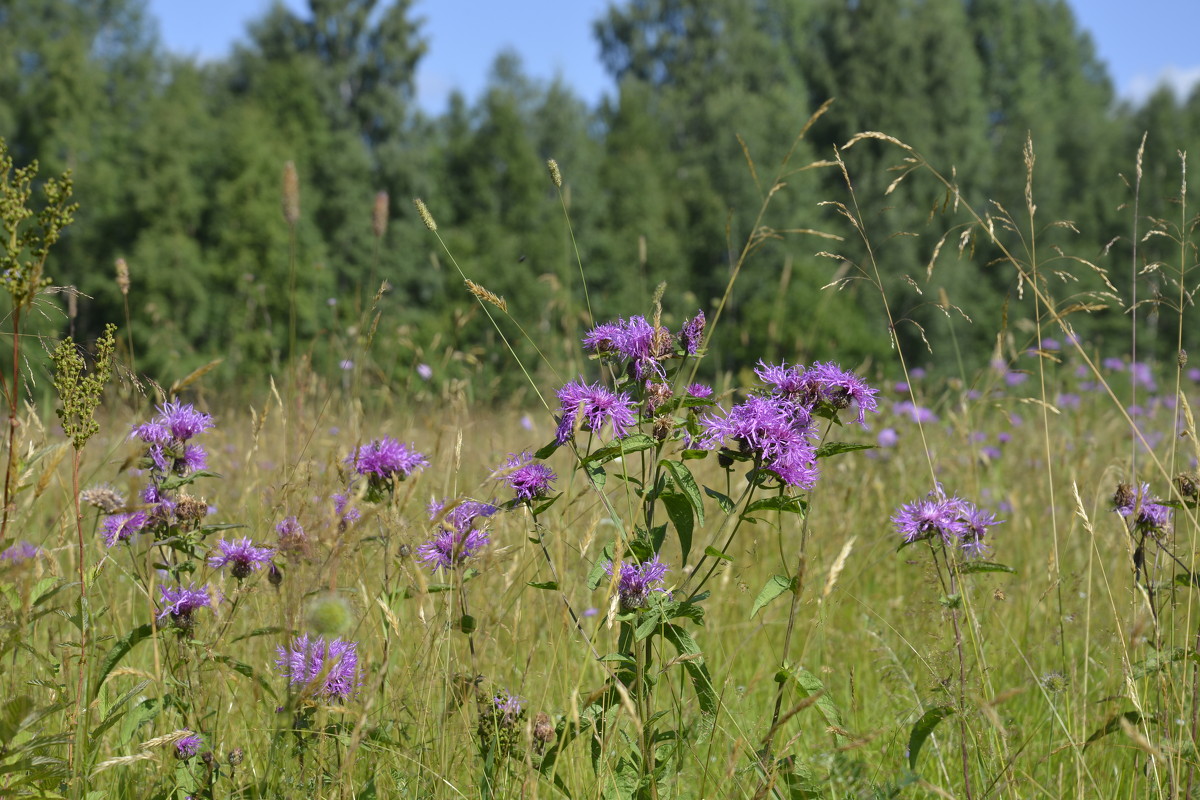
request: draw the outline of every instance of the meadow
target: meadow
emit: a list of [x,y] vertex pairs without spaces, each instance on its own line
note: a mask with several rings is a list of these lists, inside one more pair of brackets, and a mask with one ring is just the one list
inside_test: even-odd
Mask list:
[[[999,247],[1024,281],[1025,322],[998,332],[992,361],[946,369],[954,350],[940,341],[881,365],[761,361],[696,380],[742,265],[777,232],[758,227],[739,253],[725,297],[684,308],[669,285],[617,320],[589,319],[580,341],[543,341],[544,363],[520,363],[513,341],[537,341],[465,263],[463,302],[479,303],[529,384],[517,403],[491,404],[426,363],[403,390],[371,382],[365,349],[329,375],[297,356],[261,383],[226,395],[206,387],[206,373],[142,377],[122,365],[119,329],[83,356],[73,343],[22,341],[20,323],[45,301],[41,270],[70,209],[54,191],[6,273],[15,356],[2,388],[11,415],[0,565],[3,700],[0,706],[0,795],[18,797],[562,797],[595,798],[1186,797],[1195,795],[1200,694],[1200,626],[1195,599],[1197,444],[1191,410],[1200,391],[1200,372],[1181,349],[1170,363],[1096,351],[1073,334],[1065,304],[1036,256],[1031,150],[1027,219],[980,212],[969,230]],[[1187,271],[1194,259],[1185,209],[1179,226],[1148,226],[1177,240],[1178,326],[1184,325]],[[834,207],[874,252],[852,188]],[[932,170],[910,146],[870,133],[913,170]],[[53,383],[57,421],[24,393]],[[883,287],[871,259],[854,264],[855,276]],[[880,336],[897,326],[881,288]],[[437,237],[436,211],[417,201],[422,220]],[[580,311],[586,313],[587,264],[579,263]],[[299,213],[285,181],[284,219]],[[6,220],[27,199],[6,194]],[[561,189],[562,174],[552,162],[546,179]]]

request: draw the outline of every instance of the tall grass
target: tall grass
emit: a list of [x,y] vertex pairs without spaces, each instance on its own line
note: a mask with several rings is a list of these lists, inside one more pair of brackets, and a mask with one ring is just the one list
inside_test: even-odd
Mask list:
[[[352,375],[316,375],[304,360],[235,401],[205,395],[202,375],[162,377],[147,390],[140,382],[98,412],[100,431],[85,450],[26,407],[10,448],[12,519],[0,564],[0,795],[53,797],[832,797],[1186,797],[1195,793],[1200,687],[1200,626],[1196,614],[1196,433],[1192,410],[1200,380],[1181,351],[1174,363],[1146,364],[1075,338],[1068,312],[1079,308],[1062,255],[1039,249],[1034,142],[1026,149],[1027,205],[1020,217],[966,197],[910,144],[869,132],[810,168],[841,170],[848,191],[831,203],[858,244],[857,275],[877,287],[881,337],[901,324],[883,274],[890,231],[872,229],[855,192],[853,149],[868,137],[896,148],[907,175],[940,186],[959,233],[996,247],[1026,292],[1009,310],[1029,323],[1003,329],[990,364],[966,364],[936,341],[925,356],[895,345],[896,360],[864,376],[876,394],[843,395],[826,383],[806,384],[804,428],[820,478],[796,478],[751,435],[720,428],[739,404],[800,402],[787,381],[821,373],[822,365],[750,365],[715,378],[711,400],[693,381],[742,268],[776,232],[756,225],[703,329],[666,286],[618,323],[595,319],[588,352],[537,339],[487,287],[482,266],[452,262],[514,359],[529,341],[541,361],[521,364],[534,402],[509,407],[471,403],[472,386],[438,382],[439,367],[463,353],[417,354],[424,369],[402,393],[369,384],[365,362],[385,355],[374,308],[361,313]],[[1132,219],[1135,239],[1170,239],[1179,262],[1136,266],[1127,291],[1090,261],[1068,262],[1103,279],[1131,306],[1147,270],[1171,282],[1180,338],[1189,315],[1193,219],[1182,205],[1178,221]],[[904,535],[905,508],[962,497],[947,523]],[[580,395],[625,391],[632,420],[591,421]],[[982,551],[960,526],[969,507],[997,514]],[[550,485],[514,497],[515,476],[532,465],[557,473]],[[787,202],[786,182],[804,170],[784,161],[762,204]],[[923,359],[959,360],[957,375],[923,375]],[[936,269],[976,269],[966,248]],[[623,337],[650,331],[641,363]],[[580,305],[586,304],[588,266],[577,258]],[[570,169],[551,165],[551,183],[560,191]],[[433,235],[436,210],[418,206]],[[189,586],[208,600],[179,600]],[[851,424],[862,407],[870,429]]]

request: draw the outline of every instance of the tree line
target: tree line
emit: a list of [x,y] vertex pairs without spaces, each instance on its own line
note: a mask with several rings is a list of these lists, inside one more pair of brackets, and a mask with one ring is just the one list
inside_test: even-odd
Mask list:
[[[1017,258],[1048,287],[1080,337],[1101,354],[1120,354],[1129,336],[1135,265],[1142,354],[1172,360],[1193,254],[1186,246],[1197,192],[1182,190],[1180,153],[1200,141],[1200,91],[1181,101],[1164,88],[1139,107],[1117,100],[1105,66],[1064,0],[630,0],[614,4],[594,24],[604,64],[618,89],[592,108],[562,82],[533,80],[514,53],[499,53],[480,97],[452,96],[444,114],[426,114],[415,104],[414,73],[429,45],[408,0],[312,0],[302,14],[278,4],[254,23],[227,59],[201,63],[166,53],[140,0],[1,0],[0,5],[0,130],[18,164],[37,158],[44,176],[71,169],[80,209],[52,258],[50,275],[82,293],[69,316],[63,296],[49,297],[40,331],[92,336],[130,311],[129,348],[139,372],[169,378],[220,355],[225,379],[241,379],[301,356],[330,371],[355,361],[379,381],[408,381],[417,363],[441,359],[439,374],[484,372],[502,386],[515,370],[453,264],[419,220],[410,199],[422,196],[465,275],[505,298],[512,318],[533,335],[565,343],[595,320],[649,313],[656,286],[665,281],[664,320],[715,310],[749,236],[758,246],[741,267],[714,337],[720,367],[733,368],[762,358],[807,361],[835,356],[853,367],[891,358],[880,289],[887,295],[899,342],[916,362],[947,363],[925,343],[953,337],[962,355],[1005,357],[1033,344],[1035,307],[1007,258]],[[911,153],[881,138],[845,143],[867,129],[907,142],[957,188],[918,168],[891,188]],[[292,227],[281,212],[281,175],[290,161],[300,181],[300,215]],[[1000,235],[1004,249],[970,224],[969,205]],[[1034,216],[1027,205],[1027,141],[1032,141]],[[545,171],[548,157],[562,165],[562,199]],[[128,297],[114,278],[117,258],[129,265]],[[518,329],[502,318],[499,329],[520,343]],[[295,317],[297,353],[290,353],[289,316]]]

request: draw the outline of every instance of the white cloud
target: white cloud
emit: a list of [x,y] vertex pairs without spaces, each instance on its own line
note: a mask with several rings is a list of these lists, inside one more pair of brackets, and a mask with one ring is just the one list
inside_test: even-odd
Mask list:
[[1178,99],[1183,100],[1200,84],[1200,65],[1188,67],[1180,67],[1169,64],[1154,75],[1140,74],[1131,78],[1121,93],[1128,100],[1136,104],[1141,104],[1160,87],[1164,85],[1172,89]]

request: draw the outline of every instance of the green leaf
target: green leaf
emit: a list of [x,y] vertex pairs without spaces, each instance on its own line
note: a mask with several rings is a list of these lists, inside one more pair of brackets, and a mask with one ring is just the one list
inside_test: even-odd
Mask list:
[[248,633],[234,637],[229,641],[232,643],[252,638],[289,632],[289,629],[279,626],[269,626],[254,629]]
[[658,463],[669,471],[676,486],[687,498],[694,509],[699,524],[703,526],[705,519],[704,514],[703,499],[700,488],[689,468],[680,461],[675,461],[668,459],[663,459]]
[[708,487],[704,487],[705,494],[714,499],[725,514],[732,514],[735,509],[735,504],[731,498],[724,494]]
[[539,589],[552,591],[556,591],[560,588],[556,581],[536,582],[531,581],[527,583],[528,587]]
[[844,728],[839,710],[828,694],[822,682],[814,675],[802,667],[798,667],[785,664],[777,674],[776,680],[781,681],[791,677],[806,698],[819,695],[815,702],[815,706],[828,725],[835,729],[835,743],[840,747],[847,743],[847,737],[843,734],[836,732]]
[[705,549],[705,555],[720,560],[732,563],[734,561],[731,557],[711,546],[707,546]]
[[141,692],[152,681],[144,680],[136,684],[119,698],[111,704],[103,721],[90,732],[89,739],[93,748],[97,746],[101,735],[123,717],[127,710],[123,708],[133,697]]
[[542,460],[548,459],[561,445],[556,438],[536,451],[533,456],[536,458]]
[[767,510],[777,511],[785,513],[794,513],[803,515],[807,509],[808,503],[803,497],[782,495],[774,497],[764,498],[753,502],[742,512],[746,514],[758,511]]
[[599,448],[586,456],[583,461],[588,464],[595,464],[604,463],[625,455],[649,449],[656,446],[656,440],[644,433],[634,433],[625,437],[615,440],[609,444]]
[[918,756],[922,747],[935,728],[943,719],[956,713],[954,707],[949,705],[944,705],[929,709],[921,716],[913,726],[910,732],[908,748],[908,756],[909,768],[915,770]]
[[779,575],[772,575],[755,599],[750,618],[753,619],[757,614],[761,610],[772,601],[784,593],[793,590],[796,584],[795,579]]
[[670,493],[660,496],[669,518],[677,531],[682,555],[681,566],[686,565],[692,542],[694,526],[692,507],[687,498],[677,493]]
[[824,458],[844,453],[871,449],[875,449],[876,445],[840,442],[827,442],[819,447],[816,452],[816,459]]
[[117,640],[102,661],[89,691],[89,700],[94,700],[108,675],[131,649],[139,643],[153,634],[153,627],[147,623],[135,628],[124,636]]
[[630,665],[636,665],[636,659],[628,654],[613,652],[600,657],[600,662],[611,662],[622,663]]
[[585,463],[584,467],[590,479],[597,489],[604,487],[607,481],[607,475],[603,467],[598,464],[590,463]]
[[984,561],[969,561],[959,566],[959,572],[963,574],[998,572],[1017,574],[1015,568],[1000,563]]
[[611,543],[604,547],[600,556],[593,564],[587,575],[587,585],[590,590],[595,590],[606,575],[605,565],[612,562],[613,548]]
[[1112,733],[1121,729],[1121,720],[1123,719],[1133,726],[1140,725],[1144,719],[1141,713],[1136,711],[1128,711],[1123,713],[1111,716],[1102,727],[1098,729],[1089,736],[1083,745],[1085,749],[1091,744]]
[[702,741],[712,732],[719,707],[719,700],[701,651],[696,642],[684,628],[673,624],[665,624],[659,630],[664,638],[674,645],[680,656],[693,656],[680,663],[688,674],[697,696],[701,711],[701,721],[698,732],[698,741]]
[[1131,676],[1136,680],[1162,671],[1169,665],[1190,658],[1194,661],[1200,658],[1181,647],[1173,647],[1158,653],[1154,653],[1131,667]]

